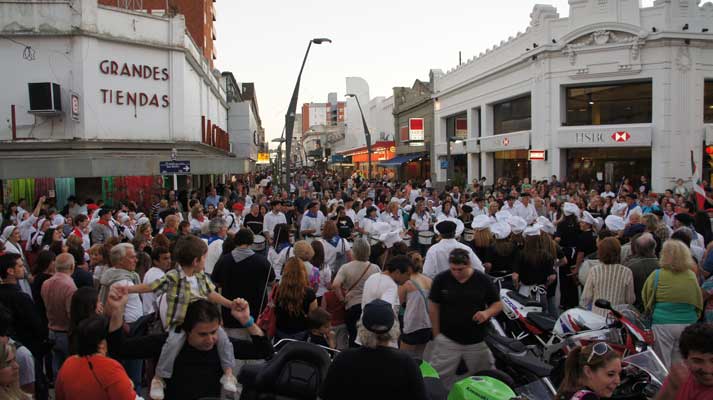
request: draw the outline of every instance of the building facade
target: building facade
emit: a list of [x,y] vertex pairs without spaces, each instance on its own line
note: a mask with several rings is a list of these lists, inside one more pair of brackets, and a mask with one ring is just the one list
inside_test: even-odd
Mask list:
[[528,28],[434,80],[435,138],[433,171],[438,181],[445,181],[449,164],[445,159],[448,145],[452,156],[452,179],[460,173],[469,182],[484,175],[490,185],[497,177],[543,179],[555,175],[573,181],[618,183],[626,176],[636,185],[642,175],[649,178],[656,192],[671,187],[677,178],[697,180],[703,168],[691,168],[702,164],[705,144],[712,144],[713,102],[713,3],[699,4],[698,0],[658,0],[650,7],[640,8],[638,2],[626,0],[569,0],[569,18],[561,18],[553,6],[535,5]]
[[[181,160],[190,162],[190,174],[181,180],[183,188],[189,176],[224,175],[249,172],[245,163],[238,162],[234,149],[240,131],[228,122],[231,105],[235,100],[246,101],[239,93],[228,100],[227,90],[240,91],[233,79],[230,85],[211,64],[188,32],[183,15],[163,16],[97,4],[97,0],[84,0],[75,2],[0,2],[0,34],[15,41],[0,47],[0,70],[4,72],[0,97],[0,118],[11,122],[0,127],[0,180],[29,178],[56,179],[123,177],[160,177],[160,161]],[[257,116],[257,131],[265,137]],[[257,115],[253,89],[252,107]]]

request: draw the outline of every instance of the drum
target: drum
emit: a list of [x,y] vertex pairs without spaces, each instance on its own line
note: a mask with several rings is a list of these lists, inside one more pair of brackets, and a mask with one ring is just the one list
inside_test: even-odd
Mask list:
[[308,242],[306,243],[310,243],[320,238],[322,236],[320,235],[307,235],[309,236],[305,236],[304,240]]
[[422,245],[430,246],[433,242],[433,241],[435,234],[433,231],[419,231],[418,234],[418,243]]
[[266,239],[264,236],[260,235],[255,235],[254,238],[253,244],[251,245],[251,249],[256,252],[260,252],[265,250],[266,244]]
[[470,229],[465,229],[463,233],[463,240],[467,242],[473,241],[474,237],[474,230]]
[[380,241],[378,237],[379,236],[372,235],[368,235],[368,241],[371,246],[378,244]]
[[411,247],[411,242],[412,240],[410,236],[407,236],[403,238],[403,242],[409,247]]

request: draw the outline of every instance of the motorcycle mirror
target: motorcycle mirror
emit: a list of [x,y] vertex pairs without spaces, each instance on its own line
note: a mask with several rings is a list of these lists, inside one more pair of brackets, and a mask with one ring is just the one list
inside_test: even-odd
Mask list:
[[608,300],[602,299],[597,299],[595,302],[595,306],[602,309],[611,310],[611,304]]

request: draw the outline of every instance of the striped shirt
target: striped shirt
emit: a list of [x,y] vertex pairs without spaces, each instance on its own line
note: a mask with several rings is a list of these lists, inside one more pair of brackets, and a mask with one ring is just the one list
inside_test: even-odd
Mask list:
[[581,305],[588,309],[591,304],[592,311],[600,315],[605,316],[609,313],[607,310],[601,309],[593,305],[596,300],[601,299],[609,301],[613,306],[623,304],[633,304],[636,299],[632,271],[628,268],[619,264],[604,264],[600,263],[592,268],[588,275],[581,298]]

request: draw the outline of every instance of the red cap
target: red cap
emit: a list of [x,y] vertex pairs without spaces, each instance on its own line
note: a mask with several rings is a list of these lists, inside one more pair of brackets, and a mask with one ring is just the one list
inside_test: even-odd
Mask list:
[[87,209],[91,211],[93,211],[99,208],[96,204],[91,203],[87,205]]
[[244,209],[244,205],[241,203],[235,203],[234,205],[233,203],[232,209],[235,211],[241,211],[241,213]]

